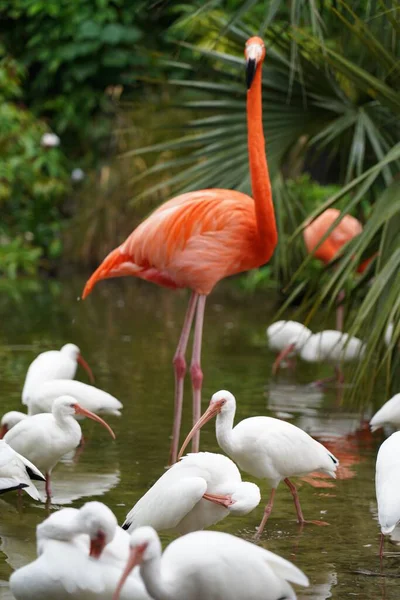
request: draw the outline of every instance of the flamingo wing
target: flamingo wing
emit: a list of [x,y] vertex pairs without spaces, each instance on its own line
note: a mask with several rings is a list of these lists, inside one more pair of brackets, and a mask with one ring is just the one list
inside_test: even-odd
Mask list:
[[126,275],[133,275],[171,288],[188,287],[199,293],[208,294],[216,283],[222,278],[263,264],[273,252],[273,247],[269,248],[268,240],[264,240],[265,249],[260,253],[257,235],[254,201],[249,196],[236,191],[212,189],[184,194],[165,203],[136,228],[123,244],[109,254],[87,283],[82,296],[87,296],[97,281],[101,279]]

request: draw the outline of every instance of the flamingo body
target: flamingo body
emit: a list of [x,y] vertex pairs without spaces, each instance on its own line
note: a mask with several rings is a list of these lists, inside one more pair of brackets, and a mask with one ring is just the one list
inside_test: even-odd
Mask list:
[[300,357],[307,362],[331,362],[335,363],[342,362],[349,362],[362,358],[365,352],[365,346],[361,340],[340,331],[332,330],[325,330],[309,337],[309,338],[302,347],[300,351]]
[[396,432],[384,441],[380,447],[377,457],[376,466],[376,494],[378,506],[378,518],[382,534],[387,535],[392,532],[400,520],[400,432]]
[[345,215],[320,246],[315,250],[316,247],[332,225],[340,215],[340,211],[333,208],[328,208],[305,228],[303,234],[308,253],[314,253],[315,258],[319,259],[326,264],[332,260],[343,246],[362,232],[363,228],[361,223],[355,218],[350,215]]
[[312,335],[312,331],[299,322],[288,320],[290,321],[281,320],[272,324],[267,328],[266,332],[269,348],[273,351],[280,352],[292,344],[297,348],[301,348],[308,338]]
[[184,194],[170,200],[162,205],[137,227],[121,246],[111,252],[86,284],[83,294],[83,298],[87,296],[97,281],[105,278],[132,275],[171,288],[188,288],[199,294],[209,294],[218,281],[228,276],[260,266],[270,259],[277,240],[266,238],[263,244],[253,242],[258,238],[255,204],[252,198],[240,192],[220,189],[208,189]]
[[[240,473],[236,466],[228,457],[216,453],[202,452],[185,456],[165,473],[136,504],[127,516],[123,528],[131,532],[138,527],[149,524],[158,531],[174,529],[182,534],[211,526],[227,516],[231,512],[237,514],[247,514],[260,503],[260,490],[254,483],[242,482]],[[230,505],[224,506],[203,498],[204,494],[227,496]]]
[[385,425],[393,425],[400,430],[400,393],[396,394],[382,406],[370,420],[370,426],[372,433]]
[[110,394],[100,389],[76,380],[64,379],[55,379],[43,383],[31,396],[28,407],[28,411],[30,415],[48,412],[51,412],[54,400],[59,397],[65,395],[73,396],[80,405],[89,410],[97,414],[107,414],[117,416],[121,416],[120,411],[123,407],[122,403]]
[[88,368],[85,362],[80,355],[80,350],[75,344],[66,344],[58,351],[54,350],[44,352],[38,355],[30,365],[26,376],[22,394],[22,404],[28,405],[32,396],[36,391],[40,385],[46,381],[56,379],[74,379],[77,368],[77,365],[79,360],[85,364],[85,368]]
[[[209,531],[199,531],[188,534],[172,542],[161,556],[161,545],[155,530],[150,527],[142,527],[133,532],[131,539],[133,557],[139,547],[141,565],[140,572],[149,594],[156,600],[219,600],[227,598],[234,600],[295,600],[296,595],[288,581],[304,586],[308,586],[308,579],[297,567],[275,554],[239,538],[225,533]],[[117,592],[114,599],[120,598]]]
[[0,494],[17,489],[24,489],[34,500],[39,500],[40,496],[31,479],[40,480],[45,480],[45,478],[35,465],[33,464],[23,456],[14,451],[4,440],[0,440]]

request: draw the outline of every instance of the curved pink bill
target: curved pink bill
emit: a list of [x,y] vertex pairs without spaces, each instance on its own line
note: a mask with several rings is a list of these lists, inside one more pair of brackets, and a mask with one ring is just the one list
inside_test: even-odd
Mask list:
[[0,429],[0,439],[4,439],[3,438],[8,431],[8,428],[6,424],[3,424]]
[[213,503],[221,506],[225,508],[229,508],[232,504],[234,504],[230,495],[224,495],[214,494],[204,493],[203,498]]
[[99,423],[105,427],[110,434],[113,439],[117,438],[116,437],[112,429],[111,428],[102,418],[81,406],[77,403],[75,405],[75,414],[79,414],[98,422]]
[[89,555],[93,558],[98,559],[101,555],[103,551],[106,544],[106,538],[104,533],[102,532],[98,532],[96,536],[92,540],[91,538],[90,546],[90,550]]
[[124,585],[126,580],[135,566],[139,565],[141,563],[144,550],[144,548],[138,547],[130,548],[130,552],[127,564],[118,583],[117,587],[112,597],[112,600],[119,600],[121,591]]
[[221,406],[221,402],[214,402],[209,404],[208,408],[193,427],[187,436],[181,448],[178,457],[179,460],[181,458],[187,446],[194,435],[200,428],[220,412]]
[[274,363],[273,362],[272,372],[275,376],[280,367],[281,362],[295,349],[295,344],[293,343],[291,344],[290,344],[279,353]]
[[77,362],[85,369],[88,374],[90,380],[93,385],[95,381],[91,368],[86,361],[82,356],[80,353],[77,358]]

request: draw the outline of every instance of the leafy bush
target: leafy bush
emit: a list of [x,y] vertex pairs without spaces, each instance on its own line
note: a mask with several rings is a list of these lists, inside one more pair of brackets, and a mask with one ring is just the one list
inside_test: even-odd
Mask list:
[[46,124],[20,105],[17,100],[21,97],[21,83],[23,71],[16,61],[6,55],[0,61],[0,208],[2,216],[0,224],[0,271],[14,277],[18,271],[33,272],[37,266],[39,258],[42,254],[49,259],[55,258],[60,255],[61,203],[69,186],[68,182],[69,178],[63,153],[59,148],[46,148],[41,145],[42,135],[49,131]]

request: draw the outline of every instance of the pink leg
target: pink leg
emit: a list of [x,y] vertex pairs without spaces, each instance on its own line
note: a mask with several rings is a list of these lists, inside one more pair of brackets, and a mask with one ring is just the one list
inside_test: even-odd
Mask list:
[[382,565],[384,546],[384,537],[383,533],[381,533],[380,540],[379,552],[381,568],[382,570]]
[[[200,363],[201,357],[202,334],[206,299],[206,295],[199,295],[198,300],[197,310],[194,334],[193,349],[191,365],[190,369],[192,382],[193,396],[193,424],[195,424],[199,419],[201,415],[201,393],[203,378],[203,374]],[[192,452],[198,452],[199,450],[200,431],[197,431],[193,437],[192,446]]]
[[344,290],[341,290],[338,295],[337,299],[336,318],[336,329],[339,331],[343,331],[344,319],[344,307],[343,302],[345,298],[345,294]]
[[50,500],[52,494],[51,493],[50,479],[50,475],[51,474],[47,473],[45,475],[45,489],[48,501],[49,500]]
[[174,416],[171,447],[170,452],[169,464],[171,465],[175,463],[177,459],[181,423],[184,385],[184,379],[186,371],[186,366],[185,355],[196,306],[198,295],[193,292],[190,298],[180,338],[173,361],[175,376],[175,391]]
[[306,521],[304,518],[301,507],[297,490],[296,486],[287,478],[283,481],[289,488],[293,497],[296,509],[298,522],[302,526],[307,523],[311,524],[324,526],[329,525],[327,522],[315,520],[311,521]]
[[293,497],[296,509],[298,521],[299,524],[304,524],[305,522],[302,511],[300,503],[296,486],[287,478],[283,480],[285,483],[289,488]]
[[260,537],[265,527],[267,521],[272,511],[276,489],[277,488],[272,488],[270,497],[268,503],[265,508],[263,517],[254,537],[257,539]]

